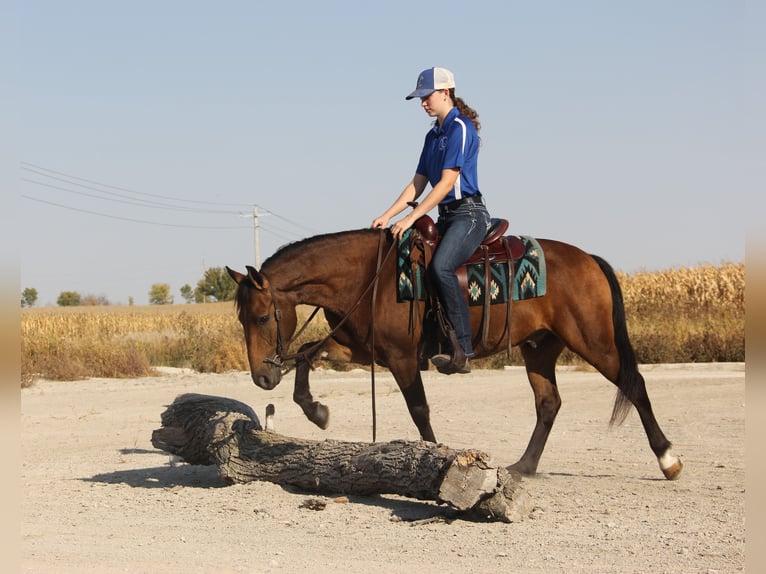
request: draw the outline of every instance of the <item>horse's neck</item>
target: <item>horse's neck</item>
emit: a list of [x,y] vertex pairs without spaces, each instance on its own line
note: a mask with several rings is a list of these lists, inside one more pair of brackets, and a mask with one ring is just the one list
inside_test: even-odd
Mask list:
[[305,241],[291,248],[271,263],[264,271],[274,284],[277,290],[288,295],[294,304],[298,305],[302,304],[313,305],[331,309],[337,309],[339,299],[346,301],[357,292],[361,293],[374,275],[379,238],[377,234],[364,230],[316,237]]

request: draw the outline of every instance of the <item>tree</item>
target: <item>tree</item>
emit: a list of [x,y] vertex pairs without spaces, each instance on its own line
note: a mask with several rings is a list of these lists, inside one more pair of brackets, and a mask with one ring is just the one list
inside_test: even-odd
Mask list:
[[173,297],[170,292],[171,290],[170,285],[165,283],[156,283],[151,286],[149,293],[149,304],[160,305],[173,303]]
[[206,300],[211,297],[218,301],[227,301],[233,299],[236,291],[237,284],[222,267],[211,267],[206,270],[202,279],[197,283],[197,287],[195,291],[196,299],[201,299]]
[[27,287],[22,291],[21,298],[21,307],[30,307],[34,306],[38,298],[38,293],[36,289]]
[[181,295],[187,303],[192,303],[195,297],[193,288],[188,284],[184,284],[180,289],[180,293]]
[[79,306],[81,303],[81,297],[79,293],[74,291],[62,291],[59,296],[56,303],[60,306]]
[[109,306],[110,302],[105,295],[87,294],[81,297],[81,304],[84,306]]

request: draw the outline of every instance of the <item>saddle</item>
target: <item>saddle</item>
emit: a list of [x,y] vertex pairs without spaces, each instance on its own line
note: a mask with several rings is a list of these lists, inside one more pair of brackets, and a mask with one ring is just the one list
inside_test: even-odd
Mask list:
[[[488,256],[497,261],[503,261],[510,257],[513,261],[524,255],[525,247],[522,241],[516,236],[503,237],[509,226],[508,219],[492,218],[490,228],[479,247],[465,264],[481,262]],[[435,223],[429,215],[424,215],[418,219],[413,227],[420,237],[414,237],[412,241],[422,240],[429,248],[431,253],[436,249],[441,238]],[[503,238],[508,244],[508,251],[503,244]],[[422,259],[420,263],[425,265],[426,261]],[[423,258],[427,255],[423,253]]]
[[[475,252],[456,272],[462,291],[466,294],[468,287],[467,266],[479,264],[484,268],[484,293],[489,291],[491,279],[491,264],[504,264],[508,266],[508,276],[513,278],[514,268],[514,261],[524,254],[525,246],[517,236],[503,236],[510,224],[506,219],[492,218],[489,230]],[[428,271],[433,252],[437,249],[441,238],[436,225],[430,216],[424,215],[417,220],[411,233],[410,263],[414,266],[421,265]],[[425,317],[431,317],[438,326],[437,337],[424,336],[420,355],[421,368],[427,368],[427,358],[434,350],[424,348],[435,339],[442,341],[454,339],[454,333],[442,309],[435,289],[426,289],[429,294],[427,298]],[[490,297],[484,296],[481,335],[481,345],[487,349],[491,313]],[[507,335],[507,350],[509,358],[511,351],[510,326],[511,308],[511,297],[509,296],[506,305],[506,314],[505,335]],[[418,320],[419,311],[416,300],[411,312],[411,322]],[[424,319],[423,325],[424,335],[433,330]],[[429,276],[426,272],[426,284]]]

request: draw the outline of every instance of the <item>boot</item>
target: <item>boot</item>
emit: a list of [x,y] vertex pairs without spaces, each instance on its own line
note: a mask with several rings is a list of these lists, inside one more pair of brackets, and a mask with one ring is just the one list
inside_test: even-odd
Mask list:
[[457,339],[454,329],[450,327],[448,330],[448,336],[452,349],[452,354],[438,354],[431,357],[431,361],[440,373],[447,374],[459,373],[464,374],[470,373],[471,369],[469,360]]
[[452,374],[456,373],[463,374],[467,374],[471,372],[470,360],[466,357],[461,348],[460,353],[451,355],[443,354],[434,355],[431,359],[432,364],[436,367],[439,372],[443,374]]

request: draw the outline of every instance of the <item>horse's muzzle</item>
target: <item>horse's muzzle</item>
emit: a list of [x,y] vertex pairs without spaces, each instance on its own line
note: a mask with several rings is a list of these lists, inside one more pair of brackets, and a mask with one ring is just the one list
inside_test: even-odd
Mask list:
[[264,371],[257,372],[253,371],[251,373],[252,380],[256,386],[265,390],[273,390],[281,381],[282,374],[280,368],[271,368]]

